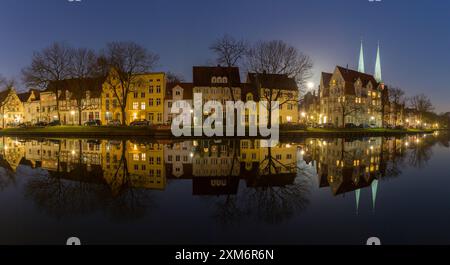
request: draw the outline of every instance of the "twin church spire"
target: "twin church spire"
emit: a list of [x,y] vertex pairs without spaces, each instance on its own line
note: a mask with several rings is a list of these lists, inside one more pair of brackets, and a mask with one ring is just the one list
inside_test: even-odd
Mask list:
[[[374,76],[377,82],[382,82],[381,60],[380,49],[380,43],[378,43],[377,50],[376,60],[375,67],[375,74]],[[365,73],[364,53],[363,45],[363,41],[361,41],[360,52],[359,58],[358,71],[362,73]]]

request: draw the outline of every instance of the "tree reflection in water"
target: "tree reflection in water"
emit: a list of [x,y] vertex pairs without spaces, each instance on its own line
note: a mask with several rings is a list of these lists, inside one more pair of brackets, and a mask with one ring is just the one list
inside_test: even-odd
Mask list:
[[[16,186],[17,167],[27,170],[24,187],[25,197],[33,201],[45,213],[56,218],[79,216],[100,212],[117,221],[135,220],[151,214],[157,205],[154,191],[165,191],[167,186],[182,180],[189,180],[192,185],[192,196],[201,196],[209,207],[214,206],[212,215],[219,223],[232,224],[248,220],[269,223],[279,223],[293,217],[307,207],[316,177],[320,188],[330,188],[334,196],[351,192],[358,194],[358,190],[371,186],[376,189],[378,181],[401,176],[403,167],[424,167],[433,155],[432,148],[435,144],[449,148],[449,139],[446,133],[425,136],[413,135],[400,138],[332,139],[302,139],[292,143],[283,142],[272,148],[262,148],[260,140],[250,139],[217,139],[178,141],[82,140],[78,139],[40,140],[30,139],[24,140],[8,137],[2,137],[0,155],[0,191]],[[186,194],[161,193],[173,197],[183,199]]]

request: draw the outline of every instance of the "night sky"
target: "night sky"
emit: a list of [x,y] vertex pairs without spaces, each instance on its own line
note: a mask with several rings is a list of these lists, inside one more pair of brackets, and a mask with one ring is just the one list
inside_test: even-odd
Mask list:
[[250,41],[280,39],[290,43],[311,57],[315,64],[313,82],[318,83],[321,71],[333,71],[335,64],[357,68],[360,40],[365,42],[366,71],[373,73],[374,69],[377,41],[381,42],[383,78],[387,84],[401,87],[410,95],[421,93],[429,94],[438,111],[449,111],[450,89],[450,1],[434,0],[383,0],[379,3],[362,0],[221,0],[84,0],[80,3],[71,3],[67,0],[0,0],[0,73],[4,76],[20,79],[20,70],[30,62],[33,51],[39,50],[55,41],[65,41],[74,46],[84,46],[100,50],[109,41],[129,40],[137,42],[160,55],[160,66],[154,70],[170,71],[181,74],[187,80],[191,80],[192,65],[202,65],[211,63],[213,56],[208,48],[212,41],[226,33]]

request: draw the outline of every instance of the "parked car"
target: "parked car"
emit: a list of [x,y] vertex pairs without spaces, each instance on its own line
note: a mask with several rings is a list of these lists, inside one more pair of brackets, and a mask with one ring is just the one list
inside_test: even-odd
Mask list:
[[353,129],[358,127],[354,124],[352,123],[346,123],[344,127],[347,129]]
[[21,128],[27,128],[31,126],[31,123],[29,122],[24,122],[26,123],[22,123],[18,124],[18,127]]
[[149,126],[151,125],[149,121],[145,120],[136,120],[132,122],[131,121],[130,126],[136,127],[139,126]]
[[323,124],[322,124],[318,127],[321,128],[335,128],[334,124],[332,123],[325,123]]
[[365,129],[369,128],[369,125],[367,124],[360,124],[358,127],[358,128]]
[[91,120],[86,122],[85,121],[84,126],[101,126],[101,121],[99,120]]
[[34,126],[39,127],[44,127],[48,126],[48,123],[43,121],[42,121],[35,123]]
[[61,126],[61,122],[59,120],[55,120],[53,121],[49,123],[48,122],[48,126]]
[[119,126],[121,125],[121,121],[119,120],[111,120],[109,121],[108,122],[108,126]]

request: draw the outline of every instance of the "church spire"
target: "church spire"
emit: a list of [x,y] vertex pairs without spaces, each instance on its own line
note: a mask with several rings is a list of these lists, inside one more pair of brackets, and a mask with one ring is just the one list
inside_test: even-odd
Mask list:
[[359,59],[358,72],[365,73],[364,55],[363,46],[363,42],[361,39],[361,43]]
[[360,195],[360,189],[358,189],[355,191],[356,199],[356,213],[358,216],[359,211]]
[[382,77],[381,64],[380,47],[380,43],[378,43],[377,52],[376,62],[375,67],[375,78],[377,82],[382,82]]
[[372,193],[372,210],[375,211],[376,201],[377,194],[378,188],[378,180],[376,179],[374,179],[371,185]]

